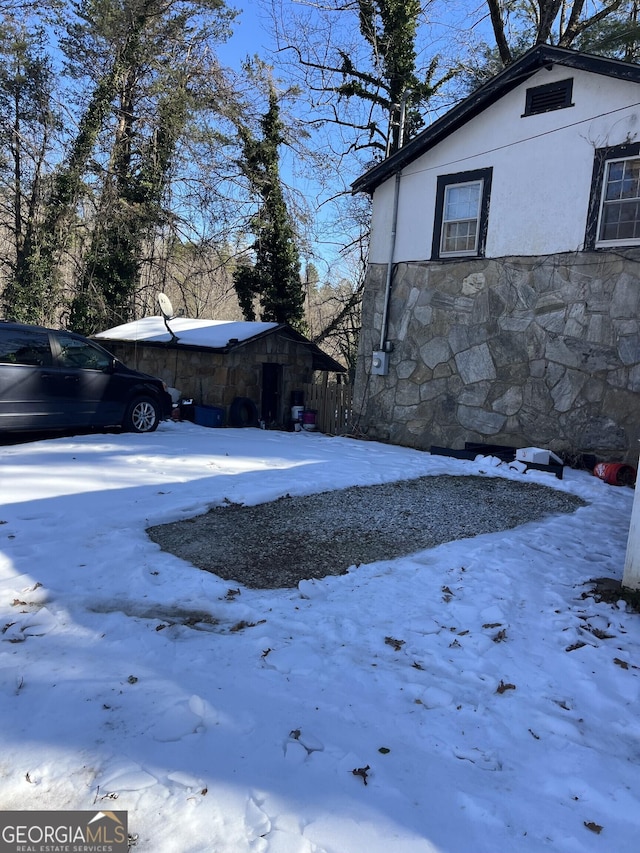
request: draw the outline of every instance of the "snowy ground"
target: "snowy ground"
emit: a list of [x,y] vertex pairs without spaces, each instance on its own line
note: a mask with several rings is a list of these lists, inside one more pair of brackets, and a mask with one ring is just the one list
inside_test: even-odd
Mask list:
[[[545,473],[522,474],[405,449],[308,433],[210,429],[166,422],[156,434],[64,438],[0,448],[0,809],[126,809],[137,851],[148,853],[562,853],[637,853],[640,835],[640,616],[618,605],[581,597],[589,578],[622,576],[633,491],[608,485],[584,472],[567,471],[563,481]],[[285,590],[250,590],[195,569],[149,541],[145,527],[192,516],[224,500],[253,504],[291,495],[442,473],[522,477],[582,496],[590,506],[504,533],[480,536]]]

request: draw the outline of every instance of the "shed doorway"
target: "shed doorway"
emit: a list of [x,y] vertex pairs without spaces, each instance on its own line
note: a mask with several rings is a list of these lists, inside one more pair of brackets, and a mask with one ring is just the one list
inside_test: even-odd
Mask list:
[[269,363],[262,363],[262,370],[261,418],[267,426],[277,424],[281,421],[281,405],[283,368],[281,364]]

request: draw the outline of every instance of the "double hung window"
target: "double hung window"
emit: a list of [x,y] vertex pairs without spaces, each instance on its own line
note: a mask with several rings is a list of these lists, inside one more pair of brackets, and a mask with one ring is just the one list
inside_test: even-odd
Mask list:
[[602,198],[598,236],[598,243],[640,243],[640,157],[606,161],[603,183]]
[[455,185],[450,185],[445,188],[443,217],[440,250],[440,255],[476,254],[478,242],[478,232],[483,181],[474,182]]
[[435,225],[432,246],[432,257],[436,259],[481,256],[484,252],[492,169],[484,169],[439,177],[437,181]]
[[589,249],[613,246],[627,246],[640,245],[640,143],[630,143],[613,147],[597,149],[595,155],[590,199],[585,238],[585,248]]

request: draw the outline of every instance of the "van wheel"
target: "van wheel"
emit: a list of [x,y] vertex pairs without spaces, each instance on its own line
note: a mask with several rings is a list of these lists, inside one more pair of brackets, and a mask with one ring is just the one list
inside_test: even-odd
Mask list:
[[155,431],[160,420],[160,412],[158,403],[150,397],[142,396],[134,399],[129,406],[122,426],[124,430],[129,432],[144,433]]

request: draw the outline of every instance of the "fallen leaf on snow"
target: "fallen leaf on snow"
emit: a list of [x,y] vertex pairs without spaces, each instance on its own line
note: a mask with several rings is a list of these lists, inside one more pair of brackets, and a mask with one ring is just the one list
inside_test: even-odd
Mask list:
[[363,780],[365,787],[367,784],[368,771],[369,771],[371,766],[367,765],[362,768],[356,768],[351,771],[354,776],[360,776]]

